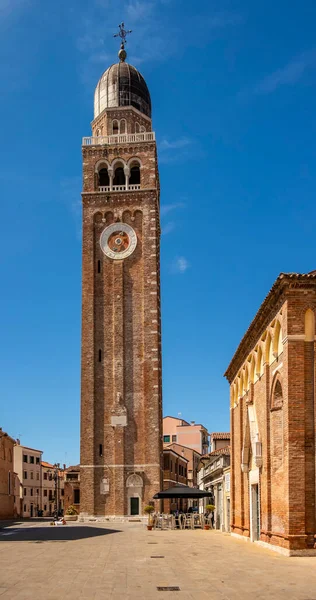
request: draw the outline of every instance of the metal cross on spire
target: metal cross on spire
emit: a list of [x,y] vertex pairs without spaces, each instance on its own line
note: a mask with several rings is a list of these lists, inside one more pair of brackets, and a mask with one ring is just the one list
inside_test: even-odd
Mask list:
[[123,21],[122,23],[118,25],[119,29],[119,32],[113,35],[115,36],[112,37],[120,37],[122,41],[121,48],[124,49],[126,42],[126,36],[131,33],[132,33],[132,30],[125,30],[125,26]]

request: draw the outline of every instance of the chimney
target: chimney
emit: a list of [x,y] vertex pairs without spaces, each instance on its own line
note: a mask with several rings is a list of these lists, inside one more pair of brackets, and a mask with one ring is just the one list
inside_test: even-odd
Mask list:
[[20,445],[20,439],[17,438],[16,440],[16,444],[19,445]]
[[195,425],[195,421],[191,421],[191,425],[194,426]]

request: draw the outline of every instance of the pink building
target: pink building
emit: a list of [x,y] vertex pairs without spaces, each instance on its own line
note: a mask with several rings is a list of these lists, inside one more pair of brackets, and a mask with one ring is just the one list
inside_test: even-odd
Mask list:
[[194,423],[195,421],[188,422],[182,419],[169,416],[163,417],[163,441],[164,447],[172,443],[176,443],[183,446],[190,448],[201,454],[207,454],[209,450],[209,437],[207,429],[203,425]]
[[214,432],[210,434],[210,443],[211,445],[210,452],[213,452],[222,448],[224,448],[230,445],[230,434],[229,432],[223,433],[225,432]]

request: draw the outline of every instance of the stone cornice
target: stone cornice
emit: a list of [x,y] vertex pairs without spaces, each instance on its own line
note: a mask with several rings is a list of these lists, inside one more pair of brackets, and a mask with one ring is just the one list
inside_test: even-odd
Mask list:
[[281,273],[277,278],[241,341],[224,375],[228,380],[231,383],[245,360],[258,341],[260,337],[274,317],[289,294],[293,291],[295,292],[312,288],[316,289],[316,272],[314,271],[308,274],[286,273]]

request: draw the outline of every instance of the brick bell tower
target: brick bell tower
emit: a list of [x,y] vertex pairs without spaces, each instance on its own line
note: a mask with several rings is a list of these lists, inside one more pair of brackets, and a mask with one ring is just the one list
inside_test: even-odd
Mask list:
[[155,134],[152,130],[150,94],[142,75],[126,61],[125,40],[123,36],[118,63],[108,68],[101,77],[95,91],[92,137],[83,138],[83,194],[82,309],[81,424],[81,467],[80,471],[81,515],[101,517],[143,515],[143,508],[162,487],[162,406],[161,373],[160,276],[159,180]]

